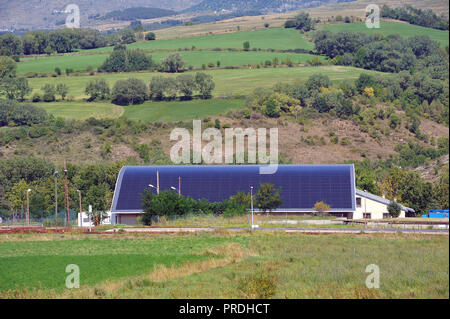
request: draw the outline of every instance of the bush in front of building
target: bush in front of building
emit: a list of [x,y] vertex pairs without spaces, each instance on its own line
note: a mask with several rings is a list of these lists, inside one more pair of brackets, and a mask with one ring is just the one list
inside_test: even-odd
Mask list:
[[400,203],[399,205],[396,201],[392,201],[388,206],[387,208],[389,213],[392,218],[397,218],[400,216],[401,208]]
[[318,202],[316,202],[313,208],[313,211],[317,213],[319,216],[323,216],[327,214],[331,209],[331,207],[329,205],[322,201]]
[[166,190],[157,194],[147,189],[141,196],[142,202],[143,213],[140,221],[145,225],[150,225],[154,222],[159,222],[161,218],[170,219],[194,214],[211,215],[223,215],[225,217],[233,217],[246,214],[247,210],[250,206],[250,195],[243,192],[239,192],[228,199],[221,202],[210,202],[205,199],[194,200],[193,198],[180,195],[177,192]]

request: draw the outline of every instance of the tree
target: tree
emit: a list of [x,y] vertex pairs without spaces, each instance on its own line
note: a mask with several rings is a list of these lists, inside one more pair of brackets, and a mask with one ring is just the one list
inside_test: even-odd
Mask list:
[[118,49],[114,49],[114,50],[110,55],[103,63],[99,68],[100,73],[101,72],[125,72],[127,69],[127,61],[126,50]]
[[134,31],[130,29],[125,29],[121,32],[120,37],[121,35],[121,42],[124,44],[130,44],[136,42],[136,39]]
[[442,168],[441,176],[439,178],[435,185],[434,192],[434,197],[438,203],[439,204],[439,208],[444,209],[448,209],[449,207],[449,167],[447,164],[446,166]]
[[201,97],[204,99],[208,99],[212,97],[212,92],[215,88],[215,84],[211,75],[199,72],[195,74],[195,80],[197,88],[200,92]]
[[153,76],[149,85],[150,93],[152,98],[156,100],[161,100],[164,98],[165,86],[165,78],[162,76],[155,76],[154,78]]
[[275,101],[273,98],[269,98],[265,103],[264,111],[265,115],[269,117],[276,118],[280,116],[280,110],[278,106],[278,109]]
[[174,73],[178,72],[184,67],[185,63],[182,56],[178,53],[173,53],[175,54],[169,54],[166,58],[162,60],[161,66],[161,70],[165,72],[169,72]]
[[146,225],[151,225],[152,222],[162,217],[170,218],[176,216],[182,216],[192,211],[195,206],[195,202],[193,199],[178,195],[177,193],[167,190],[161,192],[157,195],[149,190],[145,190],[143,194],[141,195],[143,212],[141,221]]
[[391,201],[388,206],[387,208],[389,213],[392,218],[397,218],[399,217],[401,212],[401,208],[400,204],[399,204],[395,201]]
[[16,35],[12,33],[4,33],[0,38],[0,56],[20,56],[23,52],[22,42],[20,38]]
[[282,199],[280,196],[281,188],[275,189],[275,186],[272,184],[265,183],[260,185],[260,187],[257,191],[256,196],[256,204],[258,208],[265,212],[269,211],[270,212],[278,207],[282,205]]
[[148,70],[149,69],[153,66],[153,62],[150,56],[146,56],[148,55],[143,51],[139,49],[135,49],[137,50],[127,50],[126,53],[126,71],[128,72],[144,70]]
[[49,49],[45,49],[46,53],[48,53],[52,51],[56,51],[58,53],[66,53],[71,52],[78,47],[79,35],[76,30],[68,29],[62,29],[55,31],[49,32],[48,37],[48,45]]
[[85,91],[85,95],[86,94],[90,96],[88,100],[89,101],[93,101],[97,99],[103,100],[108,98],[110,94],[110,90],[109,86],[105,80],[104,79],[100,79],[98,80],[90,81],[86,87]]
[[287,20],[285,24],[285,28],[295,28],[301,31],[307,32],[313,29],[313,23],[308,13],[304,12],[303,12],[296,16],[294,20]]
[[196,81],[194,76],[190,74],[184,74],[177,77],[177,84],[178,88],[182,94],[183,94],[185,99],[189,100],[192,99],[192,96],[196,87]]
[[20,213],[18,212],[24,213],[24,203],[26,199],[26,193],[29,188],[29,186],[25,180],[21,178],[21,180],[12,186],[11,191],[9,191],[6,195],[7,200],[11,203],[10,206],[12,210],[13,218],[15,218],[19,217]]
[[119,105],[142,104],[146,100],[147,94],[147,88],[144,82],[138,79],[131,78],[127,80],[120,80],[116,82],[112,91],[112,102]]
[[322,87],[325,88],[329,88],[327,87],[331,86],[331,82],[328,76],[321,74],[317,73],[312,75],[307,79],[306,86],[310,92],[319,92]]
[[244,51],[249,51],[250,47],[250,43],[249,41],[245,41],[243,44],[243,47]]
[[94,225],[96,226],[100,225],[103,220],[108,217],[106,213],[109,208],[110,203],[111,199],[111,192],[108,185],[104,183],[100,185],[91,185],[88,191],[85,196],[84,200],[88,205],[92,205],[93,213],[93,217]]
[[55,99],[56,90],[55,86],[50,84],[45,84],[44,87],[42,87],[43,92],[44,90],[43,101],[47,102],[51,102],[55,101],[56,97]]
[[21,101],[24,101],[26,95],[30,94],[32,92],[32,88],[30,87],[27,79],[25,78],[19,77],[21,78],[11,78],[0,83],[0,87],[2,87],[5,92],[7,97],[10,99],[17,99]]
[[5,56],[0,56],[0,81],[1,81],[6,78],[10,78],[15,77],[17,68],[16,63],[12,58]]
[[55,92],[59,95],[60,95],[62,100],[64,100],[69,90],[67,85],[62,83],[58,84],[56,86]]
[[146,32],[145,39],[145,40],[150,41],[156,40],[156,36],[154,32],[148,32],[147,34]]

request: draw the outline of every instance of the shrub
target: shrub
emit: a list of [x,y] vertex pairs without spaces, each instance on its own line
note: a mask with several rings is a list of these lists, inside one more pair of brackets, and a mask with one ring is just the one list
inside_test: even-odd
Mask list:
[[329,205],[322,201],[318,202],[316,202],[313,208],[313,211],[317,212],[319,216],[323,216],[327,214],[331,209],[331,208]]
[[264,212],[269,211],[269,212],[273,210],[282,205],[282,199],[280,196],[281,188],[275,189],[275,186],[272,184],[265,183],[261,184],[256,194],[256,206]]
[[174,73],[178,72],[184,67],[185,63],[182,56],[178,53],[173,53],[175,54],[169,54],[166,58],[162,60],[161,65],[161,71]]
[[112,91],[112,95],[113,99],[112,102],[118,105],[141,104],[146,100],[147,94],[147,88],[144,82],[138,79],[132,79],[125,80],[120,80],[116,82]]
[[110,94],[110,89],[107,83],[104,79],[96,79],[98,80],[90,81],[86,87],[85,92],[86,94],[90,96],[88,100],[93,101],[97,99],[103,100],[108,98]]
[[200,93],[201,97],[204,99],[208,99],[212,97],[212,92],[215,88],[215,84],[211,75],[199,72],[195,74],[195,80],[197,88]]
[[148,32],[147,34],[146,32],[145,39],[145,40],[150,41],[156,40],[156,36],[154,32]]
[[389,213],[392,218],[397,218],[400,216],[401,210],[401,206],[395,201],[391,201],[387,208]]

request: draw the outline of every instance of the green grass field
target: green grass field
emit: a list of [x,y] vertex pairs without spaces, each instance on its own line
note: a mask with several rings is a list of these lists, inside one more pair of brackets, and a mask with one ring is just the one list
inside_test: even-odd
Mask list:
[[386,21],[380,21],[380,29],[370,29],[366,27],[365,23],[356,23],[328,24],[320,25],[318,29],[327,30],[334,32],[344,31],[361,32],[368,34],[381,33],[385,35],[398,34],[403,37],[411,37],[417,35],[428,35],[432,39],[439,42],[443,46],[449,46],[449,32],[440,30],[413,25],[406,23]]
[[[159,236],[122,234],[114,235],[20,235],[0,237],[0,296],[4,298],[54,298],[74,296],[84,298],[290,298],[449,298],[449,242],[447,236],[404,235],[393,234],[375,235],[338,235],[316,236],[301,234],[286,234],[277,232],[233,235],[220,233],[207,235],[167,235]],[[77,264],[80,268],[80,291],[64,289],[67,264]],[[366,266],[376,264],[380,270],[380,289],[366,289],[365,282],[367,277]],[[167,271],[153,271],[157,265],[173,266],[178,267]],[[231,245],[231,250],[215,250],[224,245]],[[228,262],[220,264],[214,261],[228,258]],[[200,262],[207,262],[206,266],[198,266]]]
[[[216,85],[213,95],[217,97],[233,94],[238,94],[247,95],[254,89],[258,87],[271,87],[279,82],[306,81],[309,76],[315,73],[321,73],[329,76],[332,81],[337,82],[347,79],[357,79],[361,73],[370,73],[374,74],[378,72],[349,67],[339,66],[330,66],[312,67],[306,66],[304,67],[281,68],[241,69],[215,70],[209,70],[201,71],[212,75]],[[53,78],[50,77],[29,79],[29,82],[34,91],[39,91],[47,83],[53,84],[64,83],[69,87],[69,91],[68,95],[78,99],[87,98],[84,92],[87,84],[90,80],[99,79],[105,79],[112,87],[116,81],[131,78],[137,78],[142,80],[148,84],[153,76],[176,76],[179,74],[167,74],[152,72],[134,72],[130,73],[98,74],[94,77],[90,76],[65,76]]]
[[125,111],[124,116],[130,119],[135,120],[155,122],[159,121],[166,122],[172,122],[189,120],[194,119],[201,119],[208,116],[213,116],[223,114],[232,109],[239,109],[245,107],[245,99],[214,99],[210,100],[200,100],[184,101],[180,102],[176,101],[166,102],[146,102],[141,105],[132,105],[124,107]]
[[50,114],[52,114],[57,117],[61,117],[69,119],[83,120],[92,117],[99,119],[104,118],[117,118],[124,114],[124,109],[120,106],[115,105],[108,102],[97,102],[93,103],[81,101],[60,101],[58,102],[47,103],[43,102],[34,104],[43,108]]
[[[164,49],[175,50],[188,48],[190,49],[194,46],[199,49],[224,48],[234,48],[243,49],[243,42],[250,41],[250,48],[271,49],[276,49],[280,50],[287,49],[295,49],[300,48],[310,50],[314,49],[314,44],[306,40],[304,36],[295,29],[273,28],[268,29],[251,31],[246,31],[221,34],[216,34],[205,36],[200,36],[180,38],[176,39],[148,41],[134,43],[127,46],[128,48],[133,49],[139,48],[142,49]],[[101,48],[88,51],[111,51],[113,47]]]
[[61,101],[50,103],[41,102],[34,104],[45,109],[48,113],[58,117],[69,119],[83,120],[93,117],[98,119],[107,118],[117,118],[123,115],[128,118],[134,120],[155,122],[159,121],[168,122],[172,122],[196,119],[223,114],[232,109],[239,109],[245,106],[245,99],[222,99],[200,100],[199,99],[188,101],[163,101],[159,102],[148,101],[140,105],[120,106],[107,102]]
[[[277,57],[280,62],[290,58],[295,63],[304,63],[314,57],[314,55],[308,54],[285,53],[269,52],[262,51],[254,52],[253,51],[245,52],[215,51],[182,51],[181,54],[187,66],[201,67],[203,64],[207,65],[212,62],[215,66],[218,60],[221,66],[238,66],[263,63],[267,60],[272,60]],[[88,54],[86,55],[73,54],[69,55],[62,55],[46,57],[44,56],[24,59],[23,62],[18,63],[18,74],[25,74],[30,72],[43,73],[49,73],[53,72],[57,66],[64,72],[67,68],[71,68],[76,72],[86,72],[87,67],[92,67],[95,69],[102,65],[109,55],[107,54]],[[171,53],[168,52],[154,52],[149,53],[154,61],[159,63],[163,59]],[[324,61],[324,57],[318,57]]]
[[154,240],[150,239],[98,240],[91,240],[87,238],[80,240],[57,240],[50,242],[37,241],[33,242],[0,242],[0,291],[17,288],[30,287],[65,288],[65,269],[68,264],[76,264],[80,267],[81,283],[89,285],[106,280],[136,275],[151,271],[156,264],[165,265],[179,265],[186,262],[198,261],[206,257],[198,254],[206,247],[213,247],[226,241],[228,238],[210,237],[191,237],[186,239],[174,237]]

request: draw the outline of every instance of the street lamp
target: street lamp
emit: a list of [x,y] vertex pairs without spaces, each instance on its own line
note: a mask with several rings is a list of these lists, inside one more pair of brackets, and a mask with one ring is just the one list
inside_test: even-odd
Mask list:
[[251,193],[251,210],[252,220],[251,227],[253,230],[254,226],[254,215],[253,200],[253,186],[250,187]]
[[147,186],[155,190],[156,194],[157,192],[158,194],[157,187],[151,184],[150,184]]
[[179,198],[181,195],[181,194],[178,188],[177,188],[173,186],[171,186],[170,189],[174,191],[177,191],[178,193]]
[[27,220],[27,224],[30,225],[30,223],[29,216],[30,218],[29,209],[29,194],[31,191],[31,189],[28,189],[26,193],[27,201],[27,214],[26,218]]

